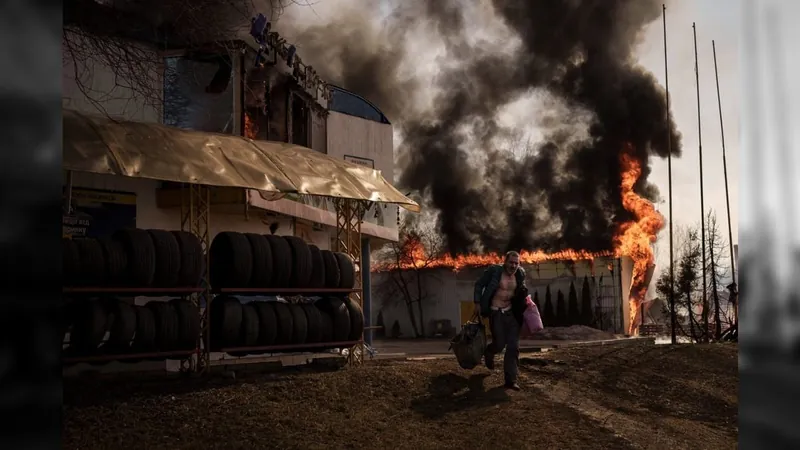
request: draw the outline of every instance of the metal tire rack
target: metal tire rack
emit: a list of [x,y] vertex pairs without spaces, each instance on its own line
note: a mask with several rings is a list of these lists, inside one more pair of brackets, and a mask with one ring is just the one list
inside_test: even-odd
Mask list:
[[[356,275],[354,289],[305,289],[301,288],[255,289],[246,288],[236,289],[231,288],[212,291],[209,280],[209,272],[208,250],[210,246],[210,186],[195,184],[183,184],[181,196],[181,229],[192,233],[200,239],[206,260],[206,270],[202,278],[200,291],[192,294],[190,298],[201,314],[201,324],[197,350],[193,355],[182,362],[181,369],[207,374],[211,365],[210,322],[209,318],[211,302],[216,294],[234,294],[238,293],[263,294],[280,294],[347,293],[363,312],[361,266],[361,227],[363,215],[367,205],[364,200],[344,199],[337,199],[333,201],[336,211],[336,250],[349,255],[354,262]],[[239,348],[222,348],[221,352],[236,351],[270,351],[303,350],[324,347],[335,347],[348,348],[347,361],[348,365],[359,365],[363,363],[364,347],[364,336],[363,332],[357,341],[352,341],[293,345],[281,345]],[[204,303],[206,308],[199,308]]]
[[[64,363],[85,363],[161,357],[166,358],[180,356],[180,372],[208,373],[211,364],[210,325],[209,316],[210,306],[215,294],[234,294],[238,293],[261,294],[283,294],[346,293],[363,311],[361,267],[361,226],[367,202],[362,200],[346,199],[335,199],[336,219],[336,250],[349,255],[353,260],[356,274],[354,289],[305,289],[301,288],[273,289],[221,289],[217,292],[213,291],[209,281],[209,263],[211,204],[211,188],[206,185],[183,183],[181,190],[181,206],[180,210],[181,230],[192,233],[200,240],[207,269],[201,279],[200,287],[194,288],[101,288],[85,287],[65,288],[61,291],[66,294],[121,294],[147,296],[177,295],[192,302],[200,313],[200,330],[195,348],[190,350],[63,358]],[[356,341],[239,348],[222,348],[222,352],[251,350],[256,351],[270,351],[304,350],[324,347],[348,349],[346,362],[350,365],[361,365],[364,360],[364,331]],[[67,188],[71,193],[71,179]]]

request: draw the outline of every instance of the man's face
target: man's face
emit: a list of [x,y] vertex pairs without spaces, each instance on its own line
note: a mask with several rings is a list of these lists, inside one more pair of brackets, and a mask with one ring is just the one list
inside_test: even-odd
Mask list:
[[506,258],[504,265],[505,270],[509,275],[513,275],[517,270],[519,266],[520,262],[519,260],[519,256],[513,255]]

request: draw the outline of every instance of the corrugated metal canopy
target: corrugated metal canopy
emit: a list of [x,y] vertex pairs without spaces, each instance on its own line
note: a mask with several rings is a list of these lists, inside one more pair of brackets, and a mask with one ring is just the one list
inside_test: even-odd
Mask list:
[[117,175],[227,187],[251,188],[266,192],[295,193],[398,204],[408,210],[419,213],[419,205],[399,192],[376,170],[346,162],[301,146],[278,142],[256,141],[237,136],[180,129],[157,124],[122,121],[115,121],[107,117],[94,116],[64,109],[63,114],[63,166],[65,170]]

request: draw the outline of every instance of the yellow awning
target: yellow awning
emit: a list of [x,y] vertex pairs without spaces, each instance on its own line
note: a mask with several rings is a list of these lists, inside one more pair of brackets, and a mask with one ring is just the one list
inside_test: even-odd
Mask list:
[[225,187],[237,187],[255,189],[265,192],[295,193],[397,204],[412,212],[419,212],[419,205],[398,191],[376,170],[346,162],[301,146],[279,142],[255,141],[239,136],[187,130],[155,124],[113,120],[107,117],[95,116],[64,109],[63,114],[63,166],[65,170],[117,175]]

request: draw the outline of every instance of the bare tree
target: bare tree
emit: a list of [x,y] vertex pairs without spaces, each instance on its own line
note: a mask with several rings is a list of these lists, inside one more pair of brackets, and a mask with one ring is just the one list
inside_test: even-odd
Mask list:
[[726,258],[728,248],[726,243],[721,234],[715,212],[712,210],[707,214],[706,223],[706,247],[710,250],[706,264],[709,290],[708,295],[713,301],[714,309],[715,331],[715,339],[719,339],[722,333],[723,321],[728,326],[732,325],[733,321],[732,317],[728,316],[728,307],[723,314],[720,296],[720,287],[726,285],[726,280],[730,281],[730,266]]
[[[164,68],[164,54],[177,51],[186,54],[201,51],[209,51],[228,57],[234,49],[230,42],[247,35],[251,18],[260,12],[274,20],[294,0],[66,0],[64,4],[62,54],[63,65],[79,90],[92,105],[102,113],[107,114],[104,106],[110,99],[135,102],[161,110],[164,100],[163,96],[164,76],[169,77]],[[114,87],[97,89],[94,85],[94,71],[99,65],[113,72]],[[221,58],[219,64],[225,64],[226,58]],[[228,58],[228,70],[232,69]]]
[[385,281],[378,284],[376,288],[384,299],[402,302],[406,308],[415,336],[422,337],[426,336],[425,323],[424,305],[430,296],[425,284],[433,277],[431,270],[432,264],[441,253],[444,248],[443,241],[432,225],[404,223],[399,230],[399,240],[376,252],[376,260],[378,264],[389,267]]

